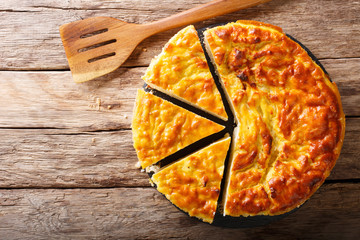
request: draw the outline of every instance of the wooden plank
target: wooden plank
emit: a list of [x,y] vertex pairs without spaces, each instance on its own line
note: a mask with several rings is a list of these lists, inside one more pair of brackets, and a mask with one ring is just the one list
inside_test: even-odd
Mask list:
[[48,72],[0,72],[1,85],[0,92],[0,111],[1,115],[0,122],[0,127],[24,127],[41,128],[45,127],[60,128],[75,128],[79,131],[107,130],[114,129],[129,128],[137,89],[142,87],[144,83],[141,78],[145,68],[122,68],[104,77],[97,80],[79,84],[74,83],[72,79],[70,71]]
[[[0,188],[42,188],[95,187],[147,186],[150,186],[148,176],[135,167],[137,157],[132,145],[132,136],[130,130],[109,132],[74,133],[69,130],[47,129],[0,129],[0,160],[1,164],[0,173]],[[347,119],[347,129],[344,144],[340,158],[328,179],[337,180],[360,178],[360,162],[358,161],[360,140],[360,118]]]
[[360,175],[360,162],[358,159],[360,155],[360,150],[357,150],[360,143],[360,118],[347,118],[346,121],[346,129],[344,142],[340,156],[329,178],[330,179],[348,179],[355,178],[359,179]]
[[134,167],[137,161],[137,157],[132,145],[132,138],[131,131],[80,133],[65,132],[60,130],[44,129],[14,129],[8,130],[0,129],[0,157],[1,161],[0,176],[0,188],[17,188],[80,187],[103,187],[126,186],[150,186],[147,174],[141,173],[139,168]]
[[[179,1],[173,0],[163,1],[159,7],[158,1],[153,0],[143,1],[139,0],[107,1],[96,2],[89,0],[79,1],[29,0],[0,1],[0,40],[1,56],[0,69],[9,70],[24,69],[28,70],[41,69],[67,69],[68,67],[58,31],[58,27],[64,23],[94,16],[110,16],[134,23],[145,23],[160,19],[209,1],[207,0],[192,1],[188,0]],[[360,3],[355,0],[346,1],[328,0],[311,1],[307,0],[292,1],[278,0],[266,4],[216,18],[196,24],[200,28],[216,23],[233,21],[239,19],[250,19],[268,22],[282,27],[286,33],[290,34],[302,42],[313,51],[318,58],[329,58],[360,57],[360,17],[359,13]],[[144,41],[135,51],[125,65],[130,66],[144,66],[149,64],[151,58],[160,52],[162,46],[178,29],[159,34]]]
[[341,97],[344,111],[347,116],[360,116],[360,105],[359,107],[360,99],[360,66],[354,66],[353,62],[360,62],[360,59],[335,59],[337,60],[329,59],[320,61],[328,72],[332,80],[337,84]]
[[5,239],[109,239],[235,239],[250,239],[257,238],[274,239],[300,239],[356,239],[360,233],[359,223],[360,219],[360,184],[329,184],[324,186],[303,206],[295,212],[283,219],[263,227],[251,228],[220,228],[203,223],[179,211],[154,189],[143,189],[139,188],[129,189],[74,189],[0,190],[0,204],[1,208],[0,221],[0,235]]
[[[0,71],[1,86],[0,91],[0,111],[1,115],[0,122],[0,127],[25,127],[40,128],[45,127],[77,129],[79,131],[87,131],[129,128],[132,117],[132,111],[136,94],[136,89],[140,88],[145,83],[140,79],[146,68],[120,68],[114,72],[99,79],[81,84],[74,84],[69,71],[20,72],[12,71]],[[333,80],[338,84],[343,103],[344,111],[347,116],[360,116],[360,65],[360,58],[355,59],[330,59],[322,61]]]

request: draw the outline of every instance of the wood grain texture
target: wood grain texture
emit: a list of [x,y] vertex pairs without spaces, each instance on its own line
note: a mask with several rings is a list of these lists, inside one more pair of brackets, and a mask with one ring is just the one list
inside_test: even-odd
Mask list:
[[250,19],[268,22],[279,26],[306,45],[321,61],[340,90],[344,109],[347,116],[345,141],[340,157],[328,180],[302,208],[284,219],[263,227],[243,229],[234,229],[211,226],[189,217],[170,204],[163,196],[150,186],[147,175],[134,167],[137,158],[132,146],[130,125],[136,90],[144,84],[140,78],[153,56],[159,54],[162,47],[179,29],[170,30],[147,39],[137,47],[123,68],[99,79],[82,84],[75,84],[72,80],[57,27],[65,23],[93,16],[111,16],[133,23],[146,23],[172,15],[210,1],[170,0],[164,1],[146,0],[123,0],[119,1],[103,0],[70,0],[66,1],[44,0],[13,0],[0,2],[0,139],[0,239],[236,239],[357,239],[360,234],[360,164],[359,160],[360,128],[360,2],[356,0],[343,1],[331,0],[308,1],[275,0],[260,6],[215,18],[195,25],[198,29],[212,24],[243,19]]
[[[0,158],[1,162],[0,175],[0,188],[57,188],[90,187],[109,187],[150,186],[147,174],[136,168],[137,157],[132,145],[132,135],[130,130],[107,132],[95,132],[81,133],[57,129],[0,129],[1,142],[0,147]],[[360,178],[360,162],[358,161],[360,140],[360,118],[347,119],[347,128],[344,145],[339,159],[328,179],[333,180],[346,180]]]
[[[189,1],[178,1],[174,0],[162,1],[161,7],[156,0],[143,1],[139,0],[107,1],[76,0],[68,1],[40,0],[34,1],[26,0],[0,1],[0,55],[3,61],[0,62],[0,69],[5,70],[23,69],[27,70],[42,69],[67,69],[68,67],[58,30],[60,25],[73,21],[95,16],[112,16],[131,23],[145,23],[160,19],[207,2],[209,0]],[[281,0],[274,0],[268,3],[255,7],[219,17],[196,24],[199,28],[211,25],[215,23],[233,21],[240,19],[249,19],[262,21],[281,26],[285,32],[291,34],[312,50],[318,58],[339,58],[360,57],[360,16],[359,12],[360,3],[354,0],[350,1],[324,0],[315,1],[301,0],[297,1]],[[175,29],[152,37],[141,43],[125,64],[125,66],[145,66],[149,64],[151,58],[159,53],[164,43],[179,30]]]
[[51,187],[55,188],[74,187],[97,187],[150,186],[147,174],[141,173],[139,169],[135,167],[137,160],[136,153],[132,145],[132,136],[131,131],[81,133],[65,132],[63,130],[43,129],[23,129],[19,130],[11,129],[5,130],[0,128],[0,136],[2,136],[0,151],[1,166],[0,171],[0,188],[47,188]]
[[[125,62],[140,42],[151,36],[164,31],[184,26],[225,14],[258,5],[266,2],[270,0],[214,0],[199,6],[148,24],[138,24],[128,23],[112,17],[97,16],[61,25],[59,29],[61,38],[74,81],[78,83],[89,81],[109,73],[115,70]],[[107,30],[92,36],[83,37],[103,29]],[[90,49],[90,46],[98,45],[107,42],[107,44]]]
[[327,184],[322,187],[306,204],[289,216],[281,220],[262,227],[244,229],[228,228],[221,228],[209,225],[189,217],[177,209],[154,189],[144,189],[140,188],[130,189],[93,189],[11,190],[0,190],[0,224],[0,232],[3,239],[48,239],[49,237],[59,239],[200,239],[252,239],[256,238],[275,239],[308,239],[323,239],[325,230],[328,234],[326,239],[356,239],[360,233],[359,225],[353,222],[360,222],[360,184]]
[[140,77],[144,71],[144,68],[122,68],[113,73],[97,80],[79,84],[74,83],[72,79],[70,71],[48,72],[0,72],[1,85],[0,92],[0,112],[4,113],[0,119],[0,127],[24,127],[41,128],[45,127],[60,128],[75,128],[79,131],[107,130],[114,129],[129,128],[137,89],[142,87],[144,83]]
[[355,59],[325,59],[320,61],[328,72],[332,80],[337,84],[341,97],[343,108],[346,116],[360,116],[360,66],[356,66],[352,63],[356,62],[360,62],[360,58]]
[[[121,68],[110,74],[96,80],[80,84],[74,84],[69,71],[54,71],[34,72],[4,71],[0,72],[1,87],[0,92],[0,113],[4,113],[0,119],[0,127],[24,127],[41,128],[46,127],[75,129],[79,131],[87,131],[117,129],[129,128],[131,122],[136,93],[136,89],[142,87],[144,83],[141,78],[146,68],[137,68]],[[345,114],[349,116],[360,116],[360,58],[355,59],[329,59],[321,61],[340,90]]]

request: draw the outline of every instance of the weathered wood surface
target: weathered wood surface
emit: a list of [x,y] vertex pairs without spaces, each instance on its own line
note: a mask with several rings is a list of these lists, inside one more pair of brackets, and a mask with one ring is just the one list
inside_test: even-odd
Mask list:
[[360,66],[356,66],[360,63],[360,57],[355,59],[325,59],[320,61],[325,68],[329,74],[332,80],[336,83],[340,93],[343,107],[346,116],[360,116]]
[[[160,19],[209,1],[208,0],[190,1],[169,0],[160,2],[155,0],[146,0],[101,1],[81,0],[64,1],[44,0],[31,1],[27,0],[0,1],[0,54],[1,58],[0,69],[27,69],[67,69],[68,67],[58,31],[60,25],[68,22],[94,16],[110,16],[134,23],[145,23]],[[245,10],[219,17],[200,23],[195,25],[200,28],[216,23],[245,19],[260,20],[281,26],[285,31],[301,41],[312,50],[318,58],[339,58],[360,57],[360,18],[359,13],[360,3],[355,1],[321,0],[316,1],[302,0],[295,1],[283,0],[274,0],[265,4]],[[146,40],[139,46],[125,65],[130,66],[141,66],[148,65],[150,60],[154,55],[159,53],[162,45],[179,29],[175,29],[152,37]]]
[[[1,86],[0,91],[0,112],[3,113],[0,119],[0,127],[28,127],[37,128],[44,127],[77,129],[79,131],[88,131],[130,128],[133,107],[137,89],[142,87],[144,83],[141,78],[145,70],[144,66],[136,68],[121,68],[110,74],[99,79],[81,84],[73,83],[70,71],[50,71],[38,72],[16,71],[0,71]],[[356,59],[329,59],[321,61],[340,90],[345,114],[349,116],[360,116],[360,58]]]
[[153,21],[204,3],[210,0],[191,1],[187,0],[149,1],[137,0],[107,1],[79,0],[58,1],[50,0],[14,0],[0,2],[0,149],[0,239],[166,239],[170,238],[189,239],[357,239],[360,234],[360,164],[359,160],[360,126],[360,2],[355,0],[343,1],[329,0],[309,1],[274,0],[263,5],[195,24],[200,28],[216,23],[245,19],[259,20],[281,26],[284,30],[302,42],[319,58],[340,90],[344,109],[347,116],[345,141],[341,155],[328,180],[302,208],[284,219],[263,227],[248,229],[233,229],[210,226],[187,216],[173,206],[150,185],[146,174],[135,168],[136,155],[132,146],[130,125],[136,90],[143,85],[141,77],[152,57],[160,52],[162,46],[178,29],[159,34],[143,41],[123,67],[108,75],[96,80],[82,84],[75,84],[72,80],[57,28],[63,23],[93,16],[112,16],[132,23],[144,23]]
[[132,136],[130,130],[111,132],[73,133],[60,130],[44,129],[22,129],[0,130],[0,135],[2,138],[0,148],[0,157],[1,161],[0,170],[0,187],[7,188],[56,187],[97,187],[150,186],[148,178],[146,173],[142,173],[135,166],[137,159],[135,151],[132,146]]
[[[94,187],[109,187],[150,186],[147,175],[135,167],[137,157],[132,145],[131,130],[104,132],[96,132],[80,133],[67,130],[51,129],[0,129],[1,142],[0,147],[0,157],[1,161],[0,174],[0,188],[39,188]],[[358,161],[360,140],[360,118],[347,119],[347,130],[341,155],[329,178],[331,180],[345,180],[359,178],[360,174],[360,161]]]
[[0,119],[0,127],[32,127],[75,128],[81,131],[87,131],[129,128],[131,123],[132,112],[135,101],[136,93],[137,89],[142,87],[144,83],[141,78],[141,74],[146,70],[143,68],[121,68],[105,77],[92,81],[81,84],[73,83],[70,71],[30,72],[16,72],[10,71],[4,72],[0,72],[1,85],[0,92],[0,112],[4,113]]
[[[170,204],[162,195],[152,188],[120,189],[93,189],[9,190],[0,190],[0,230],[2,239],[46,239],[50,237],[58,239],[195,239],[303,239],[352,239],[357,239],[360,234],[359,222],[360,218],[360,184],[336,184],[326,184],[303,206],[295,212],[285,218],[262,227],[243,229],[220,228],[209,225],[189,217]],[[324,232],[328,233],[325,237]]]

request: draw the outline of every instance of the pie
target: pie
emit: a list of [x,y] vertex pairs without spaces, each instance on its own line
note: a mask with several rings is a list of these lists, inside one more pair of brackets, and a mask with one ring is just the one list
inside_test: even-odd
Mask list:
[[218,199],[220,192],[220,186],[223,175],[224,167],[224,163],[230,144],[230,137],[225,137],[225,138],[202,149],[181,160],[180,160],[161,170],[152,176],[152,180],[157,186],[157,190],[166,196],[171,202],[191,216],[194,216],[210,223],[213,221],[216,212]]
[[[309,55],[299,44],[289,38],[279,27],[255,21],[239,21],[207,29],[204,33],[204,44],[211,61],[206,66],[212,64],[215,68],[215,84],[217,76],[223,92],[234,116],[228,118],[227,126],[234,121],[236,126],[232,133],[230,128],[226,128],[233,138],[227,160],[222,159],[228,152],[227,147],[218,148],[215,152],[212,148],[225,140],[201,149],[180,160],[174,158],[172,164],[161,168],[152,176],[152,180],[160,191],[175,205],[184,211],[207,222],[212,222],[215,212],[223,208],[223,215],[233,216],[278,215],[288,212],[304,203],[321,185],[329,175],[339,156],[345,134],[345,118],[338,89],[321,67]],[[195,134],[188,127],[197,115],[147,93],[139,91],[135,108],[133,122],[134,145],[143,168],[152,165],[182,148],[223,129],[219,125],[204,118],[200,128]],[[149,86],[165,92],[174,94],[197,107],[221,116],[214,108],[214,101],[205,101],[200,104],[199,100],[188,100],[184,92],[186,79],[197,79],[202,82],[204,77],[197,78],[197,74],[203,75],[202,64],[196,66],[197,58],[192,47],[185,47],[181,44],[194,42],[188,46],[200,45],[200,41],[193,27],[187,27],[174,36],[155,60],[151,64],[144,77]],[[209,99],[219,91],[210,91],[205,87],[194,86],[192,91],[196,99],[201,99],[202,93]],[[209,187],[204,185],[204,176],[208,176],[208,181],[219,187],[219,195],[197,193]],[[191,115],[185,125],[176,120],[178,115]],[[217,164],[218,174],[216,178],[212,174],[214,166],[209,163]],[[173,56],[179,56],[181,61],[168,60]],[[176,128],[181,134],[172,130],[175,122],[179,123]],[[192,66],[182,72],[185,62]],[[220,195],[221,208],[216,204]],[[171,127],[171,131],[159,127],[161,126]],[[174,112],[168,106],[177,107]]]
[[165,46],[160,54],[152,60],[145,74],[142,78],[149,86],[164,92],[171,96],[179,99],[187,103],[198,107],[205,111],[215,115],[224,120],[228,119],[224,108],[221,96],[218,90],[208,66],[197,32],[194,27],[191,25],[180,31],[174,36],[170,40]]

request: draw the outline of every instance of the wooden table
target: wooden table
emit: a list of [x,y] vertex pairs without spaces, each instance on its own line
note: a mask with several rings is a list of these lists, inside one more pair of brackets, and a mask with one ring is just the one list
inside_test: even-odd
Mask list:
[[137,158],[132,146],[130,125],[136,89],[142,87],[143,82],[140,78],[153,56],[159,53],[164,44],[178,29],[159,34],[144,41],[121,68],[102,78],[82,84],[75,84],[72,79],[59,36],[58,27],[63,23],[94,16],[113,16],[129,22],[142,23],[153,21],[190,8],[208,1],[172,0],[165,1],[151,0],[130,0],[114,1],[72,0],[66,1],[44,0],[0,1],[0,200],[0,239],[159,239],[163,238],[198,239],[301,239],[306,238],[325,239],[358,239],[360,235],[360,149],[360,2],[355,0],[342,1],[334,0],[278,0],[256,7],[195,24],[198,29],[212,24],[243,19],[260,20],[280,26],[307,46],[320,60],[339,87],[346,116],[346,135],[341,155],[331,175],[317,192],[302,208],[280,221],[261,227],[244,229],[222,228],[203,223],[179,211],[150,185],[146,174],[135,168]]

